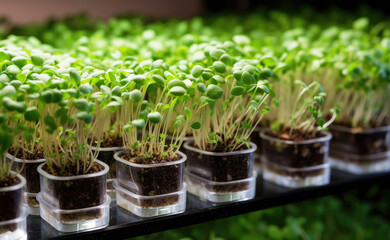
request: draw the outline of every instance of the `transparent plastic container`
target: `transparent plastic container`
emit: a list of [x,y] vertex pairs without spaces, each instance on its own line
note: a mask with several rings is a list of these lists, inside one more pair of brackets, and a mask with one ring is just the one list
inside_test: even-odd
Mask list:
[[22,215],[17,218],[5,221],[0,221],[0,240],[27,240],[27,223],[26,225],[27,219],[27,211],[24,206],[23,208],[22,206]]
[[99,148],[91,147],[92,152],[93,151],[99,151],[99,153],[97,159],[105,163],[109,166],[109,171],[107,174],[107,194],[110,195],[111,199],[113,200],[116,198],[115,189],[113,186],[113,183],[116,178],[116,160],[114,159],[114,155],[116,152],[124,150],[123,146],[119,147]]
[[320,132],[320,137],[313,139],[301,141],[290,141],[277,138],[267,135],[267,130],[261,131],[262,145],[263,179],[281,186],[292,188],[297,188],[311,186],[317,186],[329,184],[330,179],[330,165],[328,161],[329,146],[329,142],[332,136],[329,132],[323,131]]
[[[240,180],[225,182],[217,182],[206,180],[188,172],[186,172],[185,178],[188,185],[188,192],[189,192],[201,198],[201,199],[216,203],[220,203],[238,201],[242,201],[251,199],[255,197],[256,191],[256,181],[257,175],[256,171],[253,171],[252,177]],[[236,189],[244,189],[240,191],[236,191]]]
[[28,214],[33,215],[39,215],[39,203],[36,199],[37,194],[40,192],[40,181],[39,174],[37,170],[39,165],[45,162],[45,159],[29,160],[25,160],[17,158],[7,153],[6,157],[8,162],[13,160],[12,170],[16,171],[22,169],[20,173],[26,180],[27,182],[24,189],[24,194],[23,203],[27,206],[27,210]]
[[106,193],[106,175],[109,170],[109,166],[98,160],[95,161],[104,168],[101,172],[75,176],[54,176],[48,173],[43,169],[46,163],[39,165],[38,170],[40,174],[41,191],[36,199],[40,202],[40,213],[42,218],[59,231],[69,232],[74,231],[81,231],[103,227],[107,225],[109,220],[109,204],[111,200]]
[[261,139],[260,134],[263,129],[266,129],[263,127],[256,127],[254,131],[252,133],[250,137],[251,143],[252,141],[255,145],[256,143],[257,148],[254,155],[254,168],[258,174],[262,173],[261,153]]
[[26,233],[25,218],[26,220],[26,211],[23,205],[23,189],[26,184],[25,178],[14,172],[10,172],[16,175],[20,181],[17,185],[6,187],[0,188],[0,240],[11,239],[17,239],[25,237]]
[[143,218],[160,216],[165,215],[169,215],[181,213],[185,211],[186,205],[186,197],[187,187],[185,183],[182,189],[176,192],[158,195],[152,196],[146,196],[138,195],[119,186],[115,180],[114,185],[117,192],[117,205],[138,216]]
[[110,207],[111,199],[107,193],[105,202],[103,204],[92,207],[70,210],[59,209],[54,207],[45,201],[42,197],[41,193],[37,194],[37,199],[40,203],[40,214],[42,218],[57,230],[63,232],[77,232],[81,231],[94,230],[106,227],[109,223],[109,219]]
[[[185,202],[182,197],[183,191],[185,192],[183,173],[186,157],[182,152],[176,153],[181,157],[179,160],[165,163],[153,164],[139,164],[133,163],[120,157],[126,151],[116,152],[114,156],[117,161],[117,179],[115,183],[115,187],[117,192],[117,203],[122,205],[122,207],[141,217],[159,216],[167,214],[173,214],[182,212],[183,204],[185,209]],[[130,207],[129,203],[136,206]],[[149,196],[153,198],[148,199]],[[157,199],[153,201],[150,199]]]
[[193,141],[189,141],[184,144],[188,158],[187,162],[186,179],[188,186],[188,191],[204,200],[207,200],[212,202],[243,201],[254,197],[256,181],[255,181],[257,174],[253,171],[254,155],[257,147],[254,143],[250,143],[251,148],[244,150],[223,153],[215,152],[209,152],[193,147]]
[[333,168],[349,172],[355,174],[359,174],[379,172],[390,171],[390,125],[371,129],[355,129],[332,124],[329,128],[330,131],[333,135],[330,145],[330,161]]

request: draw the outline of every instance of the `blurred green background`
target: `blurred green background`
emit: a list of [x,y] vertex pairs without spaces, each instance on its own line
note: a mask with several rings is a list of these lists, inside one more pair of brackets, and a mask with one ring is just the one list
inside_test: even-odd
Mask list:
[[369,189],[364,189],[349,191],[338,196],[329,196],[316,199],[274,208],[219,220],[168,231],[157,233],[139,237],[132,239],[139,240],[240,240],[250,240],[269,239],[273,240],[292,239],[315,240],[325,239],[334,240],[353,240],[372,239],[377,240],[386,239],[390,239],[390,225],[389,221],[390,213],[388,204],[390,199],[390,194],[387,188],[374,186]]

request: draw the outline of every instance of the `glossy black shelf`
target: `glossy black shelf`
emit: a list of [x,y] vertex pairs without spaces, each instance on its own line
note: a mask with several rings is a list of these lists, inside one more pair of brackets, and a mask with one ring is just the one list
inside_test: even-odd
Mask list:
[[356,188],[363,189],[375,183],[382,183],[390,181],[390,172],[385,173],[371,174],[359,176],[352,175],[334,170],[332,170],[332,174],[331,183],[325,186],[296,189],[288,189],[263,181],[260,175],[257,180],[256,198],[248,201],[216,205],[203,201],[188,193],[187,204],[187,209],[184,213],[180,214],[156,218],[142,219],[137,217],[117,206],[115,202],[111,202],[110,217],[110,223],[108,227],[99,230],[77,233],[62,233],[58,232],[38,216],[28,216],[28,239],[123,239],[152,233],[186,226],[246,213],[250,212],[274,207],[327,195],[341,193],[347,190]]

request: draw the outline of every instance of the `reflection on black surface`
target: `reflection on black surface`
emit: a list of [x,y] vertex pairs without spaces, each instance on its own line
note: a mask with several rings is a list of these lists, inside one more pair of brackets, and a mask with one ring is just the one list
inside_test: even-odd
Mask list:
[[[185,220],[190,224],[193,222],[202,222],[204,216],[213,215],[212,218],[217,219],[222,217],[231,216],[230,211],[234,208],[236,212],[242,213],[244,208],[252,203],[252,207],[250,211],[266,208],[262,205],[265,200],[277,202],[274,206],[290,203],[292,199],[305,195],[302,199],[306,199],[315,198],[310,194],[315,190],[319,190],[325,194],[334,192],[344,188],[348,182],[353,184],[348,185],[351,189],[351,186],[360,186],[363,184],[369,184],[368,180],[371,176],[372,181],[387,181],[390,177],[389,173],[383,173],[360,176],[335,170],[332,169],[331,184],[327,186],[323,186],[319,188],[314,187],[310,187],[306,189],[291,189],[279,186],[273,183],[262,180],[261,175],[257,178],[256,196],[253,200],[236,203],[230,203],[215,204],[203,201],[197,197],[190,194],[187,195],[187,208],[185,213],[176,215],[177,219],[173,216],[168,217],[179,222],[187,216],[190,217]],[[166,229],[175,228],[171,224],[165,223],[167,218],[161,217],[157,217],[149,219],[142,219],[117,206],[116,202],[112,202],[110,212],[110,223],[108,229],[114,226],[122,228],[127,232],[132,232],[137,231],[141,234],[145,234],[152,231],[153,225],[147,223],[156,223],[162,226]],[[60,233],[43,220],[38,216],[28,216],[27,225],[28,223],[28,239],[42,239],[53,238],[63,236],[76,236],[78,233]],[[91,236],[96,233],[95,237],[102,238],[106,236],[101,234],[106,229],[101,229],[94,231],[90,231]],[[192,214],[200,213],[202,217],[197,219],[192,218]],[[257,209],[253,209],[254,201]],[[224,211],[216,211],[222,209]]]

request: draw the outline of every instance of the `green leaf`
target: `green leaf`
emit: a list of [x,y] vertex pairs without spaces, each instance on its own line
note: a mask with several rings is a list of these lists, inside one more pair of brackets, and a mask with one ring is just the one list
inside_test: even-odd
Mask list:
[[35,55],[31,55],[31,59],[33,64],[36,66],[42,66],[44,62],[44,60],[41,56]]
[[88,112],[89,108],[89,102],[85,99],[79,99],[75,101],[74,104],[77,109],[81,111],[85,111]]
[[132,121],[132,125],[136,127],[138,129],[143,129],[145,126],[145,120],[141,119],[137,119]]
[[117,96],[120,97],[122,92],[121,91],[121,87],[119,86],[115,86],[112,90],[112,94],[113,96]]
[[147,116],[148,120],[153,123],[157,124],[161,122],[162,117],[160,113],[158,112],[151,112],[153,113],[149,113]]
[[210,84],[206,89],[205,96],[206,96],[211,99],[216,100],[220,98],[224,95],[224,92],[222,88],[216,85],[212,84]]
[[203,67],[199,65],[196,65],[192,68],[191,73],[192,75],[197,78],[201,76],[203,72],[204,68]]
[[241,124],[245,129],[250,129],[251,127],[252,126],[245,121],[242,121]]
[[260,63],[264,66],[268,67],[269,68],[274,68],[276,66],[276,62],[274,58],[270,57],[264,57],[260,59]]
[[140,90],[136,89],[130,92],[130,98],[129,96],[130,101],[136,103],[142,101],[143,97],[142,92]]
[[27,107],[25,103],[23,102],[19,102],[15,101],[8,97],[4,97],[3,100],[3,104],[4,108],[10,111],[16,111],[22,113],[26,110]]
[[81,80],[79,72],[75,70],[70,70],[69,72],[70,80],[78,86],[80,83],[80,78]]
[[186,120],[190,120],[192,118],[192,114],[191,110],[187,107],[185,107],[185,112]]
[[201,127],[201,123],[199,122],[195,122],[191,124],[191,128],[194,129],[200,129]]
[[38,121],[40,118],[40,114],[37,108],[35,107],[29,107],[24,114],[25,119],[28,121]]
[[315,96],[314,99],[319,105],[323,105],[324,102],[324,98],[321,96]]
[[186,89],[182,87],[178,86],[174,86],[176,87],[171,88],[169,92],[171,94],[174,96],[181,96],[185,94],[186,93]]
[[219,61],[215,61],[213,64],[213,66],[216,72],[221,73],[225,73],[227,69],[226,70],[226,66],[223,62]]
[[18,69],[22,69],[24,65],[25,66],[27,63],[27,59],[25,57],[19,56],[14,57],[11,61],[18,67],[20,68]]
[[245,88],[241,86],[236,86],[231,89],[231,94],[234,96],[239,96],[245,93]]
[[101,92],[107,96],[111,96],[112,94],[112,92],[110,88],[104,85],[101,85],[100,88]]
[[203,83],[199,83],[197,84],[197,88],[200,92],[204,93],[206,90],[206,85]]
[[79,88],[79,89],[81,93],[81,94],[85,95],[83,94],[88,94],[92,92],[93,92],[93,87],[88,83],[84,83],[86,84],[81,84]]
[[220,49],[215,48],[210,51],[210,56],[215,59],[218,60],[222,57],[221,56],[225,53],[225,51]]
[[224,64],[229,65],[231,64],[232,60],[231,56],[228,54],[226,53],[222,55],[219,60],[224,63]]
[[170,89],[176,86],[178,86],[182,87],[186,89],[187,88],[186,84],[182,81],[178,79],[174,79],[168,82],[168,88]]
[[92,114],[91,116],[88,112],[84,111],[80,111],[82,112],[79,112],[76,114],[76,118],[83,121],[87,124],[91,123],[92,121]]
[[5,86],[0,92],[0,95],[3,96],[12,96],[16,94],[16,92],[15,87],[11,85],[9,85]]
[[164,78],[162,76],[155,74],[154,74],[151,76],[152,78],[158,85],[163,86],[164,86]]

